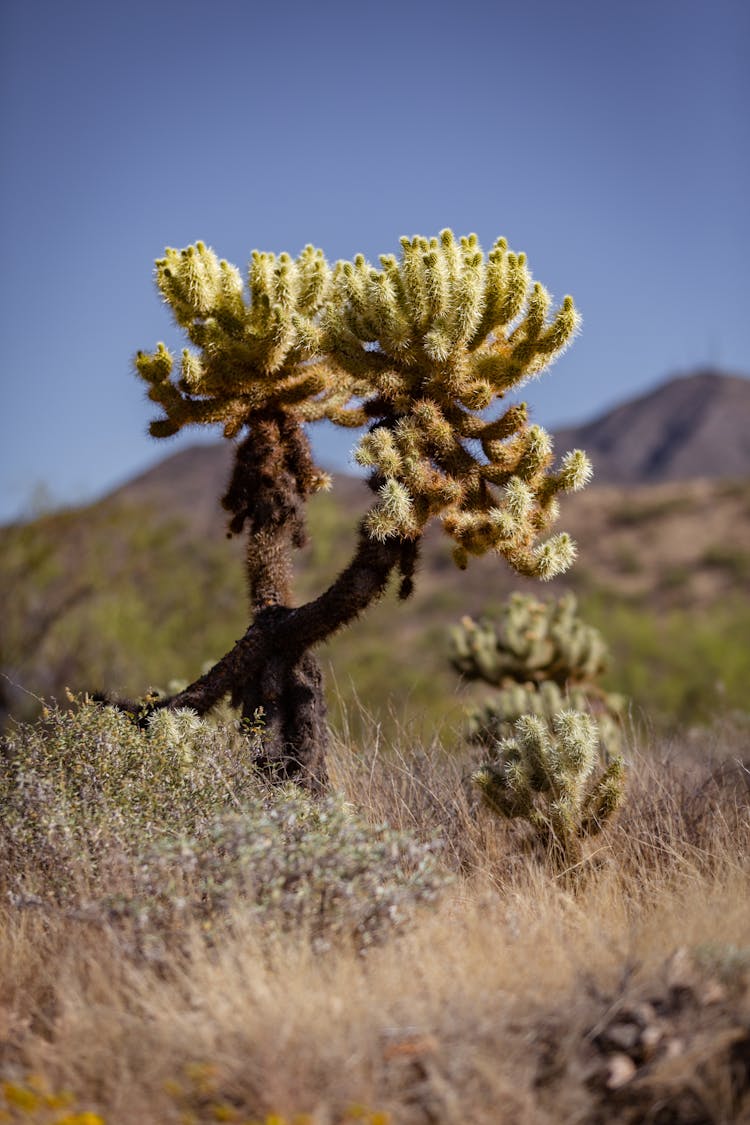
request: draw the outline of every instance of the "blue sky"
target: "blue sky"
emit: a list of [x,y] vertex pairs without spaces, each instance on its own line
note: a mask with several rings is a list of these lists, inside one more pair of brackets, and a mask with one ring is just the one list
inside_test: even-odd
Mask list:
[[[296,253],[309,241],[322,247],[330,259],[395,251],[401,234],[476,231],[486,248],[502,233],[558,298],[572,292],[584,318],[583,335],[554,368],[525,392],[537,420],[548,426],[585,419],[677,373],[710,363],[738,373],[749,373],[750,135],[750,4],[745,0],[543,0],[379,3],[158,0],[4,0],[0,20],[2,278],[3,408],[0,417],[0,520],[19,513],[40,483],[60,502],[81,501],[101,493],[198,436],[157,443],[145,434],[151,411],[131,370],[132,355],[162,339],[179,342],[152,284],[152,265],[167,244],[180,247],[200,238],[242,267],[254,247]],[[340,459],[343,451],[325,436],[317,444],[323,458]]]

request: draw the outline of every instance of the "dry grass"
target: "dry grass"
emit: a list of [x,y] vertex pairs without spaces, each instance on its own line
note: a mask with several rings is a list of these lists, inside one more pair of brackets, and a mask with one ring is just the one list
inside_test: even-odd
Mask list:
[[[5,1121],[95,1123],[94,1113],[109,1125],[170,1125],[228,1120],[331,1125],[362,1121],[377,1125],[540,1125],[563,1122],[721,1123],[750,1120],[750,904],[748,776],[737,762],[748,754],[739,734],[725,734],[722,769],[673,750],[668,765],[632,751],[630,794],[623,812],[579,870],[553,874],[524,839],[477,806],[465,780],[471,765],[433,747],[378,746],[374,730],[366,745],[337,744],[330,763],[334,784],[371,825],[387,822],[422,842],[440,835],[451,882],[435,903],[416,906],[410,922],[363,950],[339,931],[323,953],[311,940],[309,926],[268,929],[239,897],[207,934],[197,912],[171,940],[167,956],[154,959],[125,942],[116,922],[44,898],[3,905],[0,932],[0,1078],[5,1078]],[[105,864],[108,894],[116,893],[117,870]],[[70,1090],[71,1105],[57,1109],[52,1095]],[[94,867],[86,872],[88,894],[102,877]],[[44,1091],[35,1093],[33,1074],[43,1077]]]

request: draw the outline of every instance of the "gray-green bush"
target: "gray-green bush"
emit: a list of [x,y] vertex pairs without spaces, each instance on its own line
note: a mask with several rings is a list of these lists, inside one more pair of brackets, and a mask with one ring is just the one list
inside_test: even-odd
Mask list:
[[[434,899],[447,878],[438,859],[439,841],[417,841],[385,824],[371,825],[335,794],[317,802],[294,785],[270,787],[247,759],[248,730],[209,724],[190,712],[158,712],[143,731],[117,710],[86,703],[68,712],[53,708],[37,724],[17,725],[0,740],[0,870],[5,885],[0,889],[17,904],[70,912],[124,935],[135,952],[154,956],[168,937],[198,921],[208,934],[238,912],[275,931],[302,924],[318,944],[338,935],[365,947],[405,920],[418,904]],[[260,753],[264,731],[260,722],[249,732]]]

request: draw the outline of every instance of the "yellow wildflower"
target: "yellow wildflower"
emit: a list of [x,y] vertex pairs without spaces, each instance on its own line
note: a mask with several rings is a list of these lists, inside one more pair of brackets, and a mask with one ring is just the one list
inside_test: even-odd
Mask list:
[[4,1082],[2,1086],[3,1093],[7,1104],[25,1112],[32,1112],[38,1107],[40,1099],[34,1091],[24,1086],[9,1082]]
[[213,1119],[218,1122],[232,1122],[237,1120],[238,1116],[238,1111],[232,1106],[226,1103],[216,1103],[210,1107]]

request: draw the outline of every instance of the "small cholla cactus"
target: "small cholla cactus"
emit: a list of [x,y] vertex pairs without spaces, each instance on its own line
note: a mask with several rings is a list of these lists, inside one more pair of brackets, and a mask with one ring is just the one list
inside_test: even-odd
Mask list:
[[621,696],[611,693],[595,698],[580,687],[561,689],[553,680],[538,684],[513,684],[499,690],[495,696],[468,709],[468,733],[471,741],[490,746],[494,741],[511,736],[516,722],[523,715],[532,714],[549,721],[562,710],[569,708],[595,715],[602,745],[608,755],[619,752],[622,743],[621,714],[624,702]]
[[522,715],[533,714],[549,721],[565,707],[594,713],[598,719],[601,740],[610,751],[619,748],[619,730],[624,701],[620,695],[605,692],[595,681],[605,670],[609,656],[607,646],[598,630],[582,621],[577,615],[577,604],[573,593],[547,602],[517,593],[511,596],[496,619],[482,618],[477,622],[467,616],[450,633],[450,658],[455,668],[468,679],[479,679],[499,689],[494,696],[469,710],[469,733],[472,740],[489,744],[498,738],[511,737],[516,722]]
[[451,633],[451,659],[457,669],[470,679],[480,678],[491,684],[501,685],[507,678],[519,682],[538,682],[551,680],[561,685],[592,681],[606,668],[608,650],[600,632],[577,617],[577,602],[572,593],[558,599],[544,602],[516,592],[509,599],[496,620],[484,618],[478,623],[467,617]]
[[623,760],[614,755],[605,766],[602,760],[597,723],[588,713],[568,710],[559,712],[550,723],[538,716],[524,715],[515,723],[514,736],[497,743],[494,755],[475,772],[473,779],[480,788],[488,806],[503,817],[524,819],[534,827],[536,837],[565,865],[580,858],[582,841],[600,830],[622,801],[624,785]]

